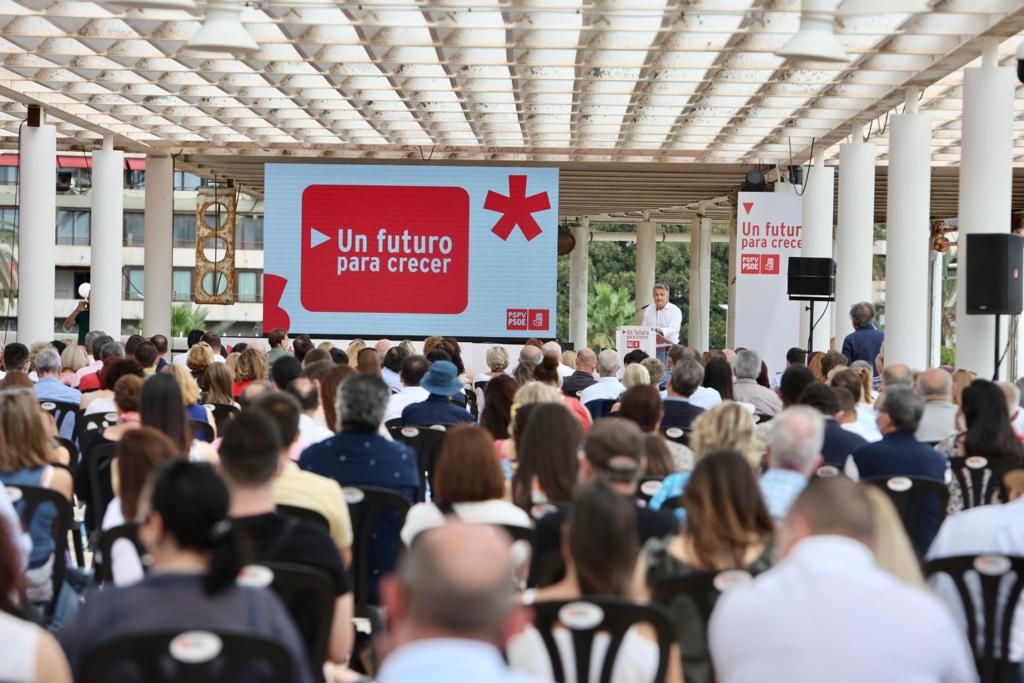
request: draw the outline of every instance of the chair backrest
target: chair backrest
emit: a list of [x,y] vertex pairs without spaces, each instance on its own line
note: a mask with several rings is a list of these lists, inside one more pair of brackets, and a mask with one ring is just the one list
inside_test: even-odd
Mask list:
[[230,404],[220,404],[208,403],[203,404],[205,408],[209,408],[212,412],[218,433],[223,434],[227,426],[240,412],[239,408]]
[[960,487],[964,509],[991,504],[998,494],[1004,501],[1006,497],[1002,481],[1002,476],[1005,472],[1004,468],[994,466],[987,458],[980,456],[968,456],[966,457],[952,457],[948,459],[950,469]]
[[144,569],[148,566],[149,562],[148,554],[138,538],[138,524],[129,522],[103,531],[99,534],[98,551],[100,562],[96,562],[96,572],[97,582],[101,585],[114,582],[112,557],[113,545],[117,540],[126,540],[133,544]]
[[209,443],[214,440],[214,428],[208,422],[200,420],[189,419],[188,421],[193,438],[201,440]]
[[719,596],[730,589],[749,583],[753,578],[753,574],[745,570],[734,569],[712,572],[699,572],[684,576],[673,577],[659,581],[652,588],[651,594],[653,601],[663,605],[668,605],[679,596],[684,596],[690,599],[696,607],[705,627],[710,619],[712,611]]
[[107,413],[97,413],[81,416],[78,422],[78,441],[81,453],[88,451],[93,439],[105,429],[118,423],[118,418],[117,414],[113,412]]
[[74,431],[77,426],[80,409],[77,403],[43,400],[39,402],[40,407],[52,415],[56,424],[58,432],[61,432],[66,421],[70,426],[70,430],[66,433],[74,434]]
[[592,419],[596,420],[608,416],[611,412],[612,407],[618,402],[618,399],[595,399],[586,403],[585,406],[591,415]]
[[640,479],[637,489],[636,498],[641,505],[646,507],[650,500],[658,491],[661,487],[663,480],[661,477],[644,477]]
[[466,402],[465,401],[466,408],[476,420],[479,416],[478,405],[478,397],[474,388],[465,390]]
[[72,472],[76,472],[78,468],[80,454],[78,446],[72,440],[60,437],[56,437],[57,442],[68,451],[69,457],[68,467]]
[[615,662],[629,628],[639,624],[651,625],[656,633],[659,652],[658,666],[654,681],[658,683],[664,681],[668,668],[671,647],[676,638],[671,621],[663,609],[655,605],[646,605],[619,598],[587,596],[579,600],[540,602],[533,605],[534,625],[543,640],[552,668],[553,680],[566,681],[565,667],[554,637],[555,627],[567,628],[571,634],[576,675],[575,681],[585,683],[592,679],[590,669],[595,637],[598,633],[606,633],[609,641],[598,679],[599,683],[611,683]]
[[663,437],[670,441],[688,446],[690,434],[692,430],[678,427],[667,427],[661,430],[660,430]]
[[402,421],[401,417],[396,417],[398,418],[393,418],[384,422],[384,425],[394,439],[394,431],[400,429],[402,425]]
[[293,676],[293,663],[287,650],[276,640],[267,637],[205,631],[165,631],[117,638],[104,643],[85,654],[82,670],[84,683],[106,683],[120,679],[145,680],[151,683],[177,683],[181,681],[201,681],[205,683],[237,681],[269,682],[291,680]]
[[50,532],[54,542],[53,565],[52,572],[53,598],[46,611],[48,615],[52,613],[63,582],[66,570],[66,562],[69,531],[73,529],[73,511],[70,501],[57,491],[41,487],[17,485],[5,485],[7,496],[16,506],[23,529],[27,531],[40,507],[45,504],[53,506],[56,512]]
[[900,476],[865,479],[865,481],[881,488],[890,498],[897,510],[918,556],[922,558],[929,548],[945,517],[949,491],[945,483],[925,478]]
[[[1009,663],[1009,656],[1016,610],[1024,585],[1024,557],[997,555],[963,555],[933,560],[926,563],[925,572],[929,577],[940,572],[948,575],[954,584],[962,604],[967,624],[967,637],[974,653],[981,680],[985,683],[1018,682],[1019,663]],[[977,618],[978,611],[983,615],[983,634],[979,633]],[[975,576],[970,587],[966,578],[970,573]]]
[[[354,580],[354,597],[357,605],[367,604],[372,593],[371,581],[374,571],[380,572],[393,566],[400,542],[399,533],[408,511],[411,506],[408,500],[394,491],[376,486],[343,487],[353,526],[352,573]],[[389,567],[371,567],[371,548],[385,546],[394,549],[388,553]],[[383,515],[389,511],[397,517],[393,538],[381,538],[379,524]]]
[[307,565],[278,562],[264,562],[244,567],[239,576],[239,584],[272,589],[282,601],[294,620],[306,644],[312,671],[320,671],[327,658],[328,647],[334,613],[335,597],[334,587],[330,578],[325,572]]
[[428,489],[432,489],[432,476],[436,462],[439,457],[447,429],[446,425],[418,425],[416,426],[404,426],[390,432],[393,438],[404,443],[414,449],[417,454],[421,482],[417,500],[423,502],[426,498]]
[[102,520],[107,507],[113,498],[113,493],[111,475],[111,467],[115,452],[116,444],[110,443],[95,447],[88,451],[85,462],[88,474],[90,489],[90,496],[89,505],[94,521],[94,529],[102,529]]
[[315,510],[299,506],[283,505],[277,504],[276,509],[279,513],[300,519],[318,525],[327,533],[330,527],[328,519]]

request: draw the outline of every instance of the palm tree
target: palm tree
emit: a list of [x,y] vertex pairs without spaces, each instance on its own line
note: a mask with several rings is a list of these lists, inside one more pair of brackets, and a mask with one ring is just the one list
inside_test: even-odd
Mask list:
[[588,314],[588,327],[590,331],[591,347],[595,349],[610,348],[614,347],[616,330],[621,326],[630,324],[635,314],[631,294],[624,288],[614,288],[605,283],[596,283],[589,301]]
[[204,307],[194,307],[190,304],[179,304],[173,306],[171,323],[172,329],[172,336],[177,337],[185,337],[192,329],[204,329],[206,319],[209,314],[209,309]]

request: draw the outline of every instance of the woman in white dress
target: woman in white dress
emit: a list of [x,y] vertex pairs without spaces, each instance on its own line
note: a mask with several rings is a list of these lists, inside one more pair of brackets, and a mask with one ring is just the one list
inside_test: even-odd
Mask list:
[[[634,573],[639,548],[635,507],[630,500],[617,494],[600,480],[578,489],[568,524],[563,527],[562,551],[567,574],[562,581],[544,588],[526,591],[521,598],[526,605],[549,601],[585,600],[589,596],[636,598],[640,591]],[[655,679],[659,661],[659,652],[653,627],[639,623],[627,631],[616,657],[612,672],[612,683],[649,683]],[[543,680],[553,680],[552,667],[540,633],[533,626],[511,638],[507,650],[508,661],[512,667]],[[577,680],[571,633],[567,628],[558,625],[553,632],[566,680]],[[590,683],[598,682],[610,639],[606,633],[598,633],[594,638],[590,668]],[[681,661],[677,646],[673,645],[669,660],[666,682],[677,683],[682,681]]]

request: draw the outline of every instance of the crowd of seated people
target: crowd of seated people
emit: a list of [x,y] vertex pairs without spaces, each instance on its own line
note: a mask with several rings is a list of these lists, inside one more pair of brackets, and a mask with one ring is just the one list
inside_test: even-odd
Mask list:
[[[0,663],[0,681],[93,681],[96,669],[112,665],[107,680],[149,680],[139,638],[165,637],[173,660],[175,639],[202,630],[225,643],[213,656],[246,681],[599,681],[721,681],[1020,681],[1024,631],[1018,625],[986,642],[986,622],[1024,612],[1012,583],[1024,570],[1024,457],[1020,389],[939,367],[919,371],[897,364],[847,363],[843,354],[790,352],[784,368],[770,368],[755,349],[707,351],[673,345],[663,362],[638,351],[581,348],[567,353],[554,341],[531,340],[518,351],[495,345],[479,352],[479,369],[453,337],[430,337],[423,343],[355,340],[344,349],[281,329],[259,342],[231,345],[212,332],[193,331],[184,352],[167,357],[168,339],[133,335],[123,343],[96,330],[79,346],[10,343],[3,349],[0,413],[0,641],[11,644]],[[1003,577],[994,593],[984,595],[982,576]]]

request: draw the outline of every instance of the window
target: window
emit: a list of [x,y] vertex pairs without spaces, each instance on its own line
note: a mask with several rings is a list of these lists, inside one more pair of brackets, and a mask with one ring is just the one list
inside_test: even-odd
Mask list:
[[238,218],[236,226],[236,249],[263,249],[263,226],[264,220],[262,215],[245,215]]
[[143,299],[144,283],[143,268],[130,268],[125,268],[125,273],[123,289],[123,299],[135,301]]
[[5,207],[0,209],[0,230],[13,230],[16,228],[18,221],[18,208],[14,207]]
[[173,247],[189,247],[194,248],[196,240],[196,218],[194,214],[174,214],[173,219]]
[[[205,292],[212,296],[218,296],[224,293],[227,287],[227,279],[223,273],[217,272],[210,272],[205,275],[202,281]],[[213,278],[216,274],[216,280]],[[213,285],[216,281],[216,286]]]
[[191,173],[183,171],[174,171],[174,190],[183,191],[193,191],[205,184],[203,179]]
[[18,183],[19,169],[17,166],[4,166],[0,168],[0,185],[14,185]]
[[262,280],[260,271],[250,270],[238,270],[236,273],[236,301],[246,303],[254,303],[262,301]]
[[143,246],[144,240],[144,212],[126,211],[123,215],[124,230],[123,233],[123,246]]
[[174,301],[192,301],[192,269],[174,269],[172,277],[172,286],[173,290],[172,295]]
[[56,245],[71,245],[88,246],[90,242],[90,211],[60,209],[57,213],[56,240]]
[[126,170],[124,174],[124,184],[126,189],[138,190],[145,188],[145,171],[131,169],[133,170]]

